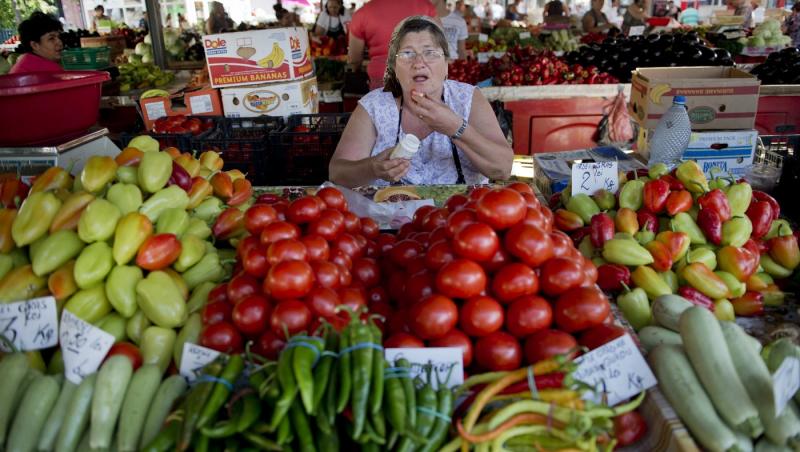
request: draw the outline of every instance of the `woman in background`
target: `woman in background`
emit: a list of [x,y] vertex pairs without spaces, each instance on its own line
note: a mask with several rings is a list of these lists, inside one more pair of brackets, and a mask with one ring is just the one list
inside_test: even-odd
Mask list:
[[634,2],[629,5],[625,12],[623,17],[622,30],[626,36],[629,32],[631,27],[636,26],[643,26],[646,24],[646,20],[650,17],[645,8],[645,0],[634,0]]
[[233,30],[234,26],[233,20],[228,16],[222,3],[218,1],[213,1],[211,4],[211,11],[208,19],[206,22],[206,34],[214,34],[223,32]]
[[346,34],[345,26],[352,19],[344,8],[341,0],[328,0],[317,18],[312,32],[317,36],[321,36],[326,35],[334,39]]
[[9,74],[18,74],[34,72],[59,72],[64,71],[60,63],[63,44],[59,36],[63,29],[61,22],[52,16],[37,11],[19,25],[20,44],[18,51],[24,53],[10,70]]

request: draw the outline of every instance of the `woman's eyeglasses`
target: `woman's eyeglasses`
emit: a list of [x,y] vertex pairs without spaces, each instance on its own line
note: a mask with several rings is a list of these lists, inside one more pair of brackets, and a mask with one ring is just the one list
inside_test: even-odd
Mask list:
[[439,49],[428,49],[420,53],[410,50],[401,51],[396,54],[398,60],[405,63],[409,63],[416,60],[417,56],[421,56],[424,62],[428,63],[432,63],[441,60],[444,55],[443,51]]

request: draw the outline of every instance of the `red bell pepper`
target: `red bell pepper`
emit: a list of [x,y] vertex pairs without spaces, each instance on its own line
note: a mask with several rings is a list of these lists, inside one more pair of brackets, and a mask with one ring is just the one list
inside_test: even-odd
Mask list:
[[746,213],[752,224],[752,230],[751,237],[758,239],[764,236],[769,232],[774,216],[773,207],[768,201],[759,201],[754,199],[749,206]]
[[730,273],[740,281],[745,282],[757,271],[760,260],[760,255],[745,247],[739,248],[731,246],[726,246],[719,249],[717,253],[717,262],[720,270]]
[[792,234],[791,235],[779,236],[773,238],[768,241],[770,257],[782,266],[790,270],[794,270],[800,263],[800,249],[798,246],[798,241],[796,236]]
[[689,286],[684,286],[679,288],[678,295],[679,295],[694,304],[708,309],[713,312],[714,310],[714,305],[713,300],[696,289]]
[[666,211],[670,216],[674,216],[681,212],[688,212],[691,208],[693,204],[693,199],[690,192],[686,190],[680,190],[676,191],[672,191],[669,195],[666,202]]
[[665,174],[658,178],[668,183],[671,191],[678,191],[685,190],[685,187],[683,183],[671,174]]
[[655,240],[664,244],[670,252],[673,263],[678,261],[684,257],[688,251],[690,246],[690,240],[689,235],[683,232],[663,231],[658,233]]
[[744,316],[746,317],[762,315],[764,311],[764,297],[760,292],[748,291],[740,297],[731,300],[735,312],[737,316]]
[[637,219],[639,224],[642,231],[649,231],[655,233],[657,232],[659,226],[659,222],[657,216],[652,212],[642,207],[637,213]]
[[722,221],[718,213],[714,209],[708,208],[704,208],[699,211],[697,218],[697,223],[700,228],[708,240],[715,245],[720,245],[722,240]]
[[631,275],[630,271],[626,266],[618,264],[604,264],[597,267],[598,275],[597,283],[603,291],[617,291],[622,290],[626,286],[631,286]]
[[670,270],[673,264],[672,256],[669,248],[663,243],[657,240],[653,240],[644,245],[653,257],[654,261],[651,266],[658,272],[664,272]]
[[192,178],[188,172],[180,165],[174,161],[172,163],[172,172],[168,180],[167,185],[178,185],[182,189],[187,192],[191,191],[192,185]]
[[752,197],[753,201],[758,201],[765,202],[769,203],[772,210],[772,216],[769,222],[770,223],[780,217],[780,206],[776,200],[771,196],[763,191],[753,190]]
[[643,191],[643,204],[646,209],[656,214],[661,212],[665,208],[668,196],[670,195],[670,188],[669,183],[661,179],[656,179],[645,183]]
[[578,229],[584,226],[584,222],[578,214],[569,211],[565,209],[558,209],[555,213],[554,223],[556,228],[566,232],[570,232]]
[[727,197],[723,191],[719,189],[714,189],[704,194],[697,199],[700,208],[706,210],[706,209],[715,211],[719,216],[721,222],[728,221],[731,217],[731,208]]
[[615,233],[615,228],[613,219],[606,213],[600,213],[595,215],[591,218],[590,225],[590,238],[592,245],[596,248],[602,248],[606,241],[612,239]]
[[571,233],[571,238],[576,247],[580,244],[584,237],[590,235],[590,226],[586,226],[576,230]]

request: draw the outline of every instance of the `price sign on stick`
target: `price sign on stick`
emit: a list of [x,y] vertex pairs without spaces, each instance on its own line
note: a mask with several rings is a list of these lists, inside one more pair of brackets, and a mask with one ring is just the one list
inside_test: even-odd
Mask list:
[[11,345],[18,350],[25,351],[43,349],[56,345],[58,341],[58,327],[56,303],[54,297],[43,297],[20,302],[0,304],[0,334],[6,341],[0,341],[0,350],[7,352],[12,352]]
[[613,406],[657,384],[656,378],[630,336],[626,334],[576,359],[578,367],[573,376],[576,380],[581,381],[595,388],[594,392],[588,391],[583,398],[601,404],[605,395],[608,406]]
[[610,161],[608,162],[582,163],[577,163],[572,166],[572,195],[582,193],[591,196],[601,189],[604,189],[615,194],[619,187],[618,161]]
[[460,348],[452,347],[434,347],[430,348],[391,348],[385,349],[385,357],[393,366],[397,359],[404,358],[408,360],[412,367],[408,377],[413,378],[419,377],[426,381],[427,375],[426,370],[428,365],[433,366],[432,379],[431,383],[434,389],[438,388],[436,373],[448,387],[454,387],[463,383],[463,353]]
[[184,344],[179,373],[190,381],[195,380],[202,369],[208,364],[218,357],[220,352],[188,342]]
[[782,413],[788,402],[792,399],[794,395],[800,388],[800,360],[794,357],[786,357],[773,376],[773,388],[775,403],[775,409],[778,414]]
[[65,377],[73,383],[78,384],[88,375],[96,371],[114,343],[114,336],[82,320],[65,309],[62,314],[59,340],[62,350],[65,369]]

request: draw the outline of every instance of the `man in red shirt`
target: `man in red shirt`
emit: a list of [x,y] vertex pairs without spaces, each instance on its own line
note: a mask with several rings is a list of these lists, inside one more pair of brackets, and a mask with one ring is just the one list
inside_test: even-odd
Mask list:
[[348,55],[350,63],[355,70],[360,70],[365,47],[369,50],[370,61],[366,70],[370,80],[370,90],[383,86],[383,79],[388,53],[388,46],[395,27],[405,18],[416,15],[424,15],[432,17],[437,17],[436,9],[430,0],[371,0],[355,13],[349,27],[349,44]]

